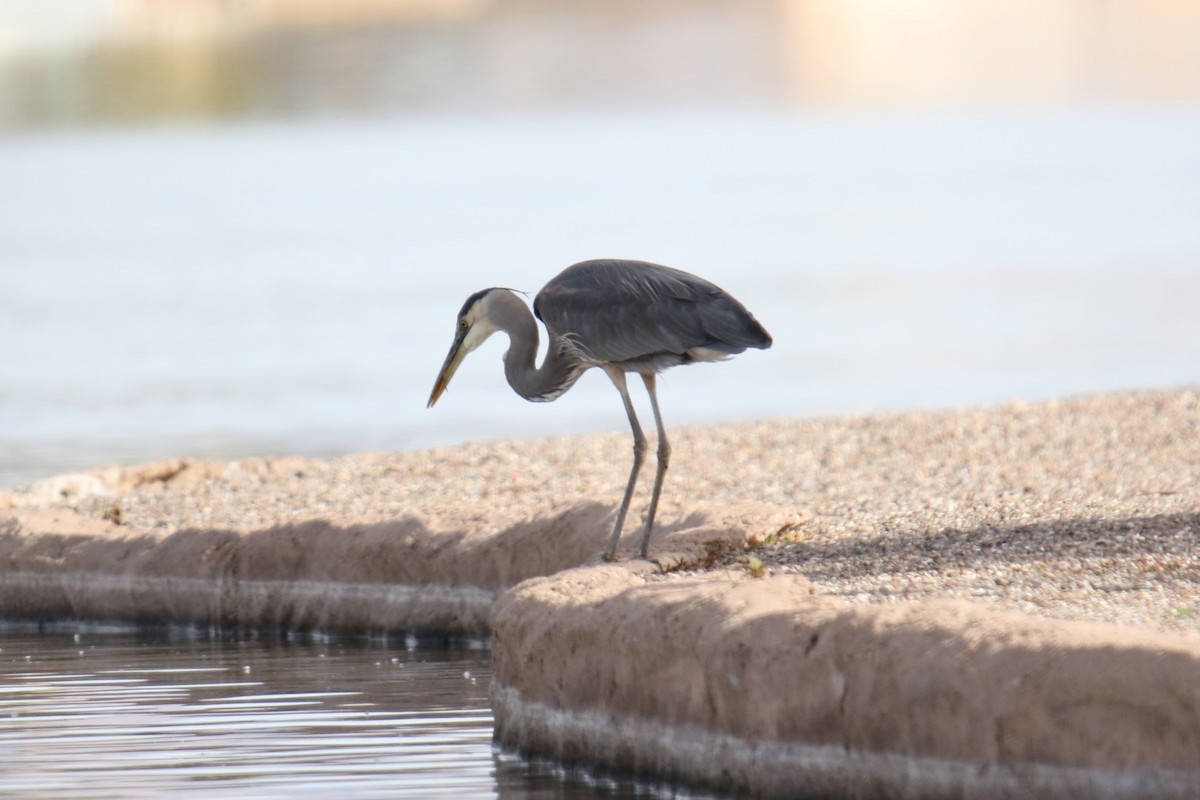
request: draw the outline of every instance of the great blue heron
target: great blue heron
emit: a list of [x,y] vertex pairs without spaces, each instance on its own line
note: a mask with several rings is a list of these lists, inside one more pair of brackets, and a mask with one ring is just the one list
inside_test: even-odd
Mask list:
[[[504,356],[505,375],[510,386],[522,397],[537,402],[553,401],[565,393],[588,368],[601,367],[622,396],[634,439],[633,465],[603,559],[613,560],[646,449],[646,441],[628,393],[625,372],[640,373],[649,394],[658,436],[657,471],[638,554],[645,559],[670,451],[656,395],[656,374],[666,368],[694,362],[724,360],[749,348],[767,349],[773,343],[769,334],[742,304],[712,283],[687,272],[655,264],[625,260],[590,260],[570,266],[544,286],[535,298],[532,315],[526,303],[506,288],[488,288],[470,295],[459,312],[455,337],[426,406],[434,406],[464,358],[498,330],[507,334],[511,344]],[[534,315],[544,323],[550,339],[541,367],[534,365],[540,337]]]

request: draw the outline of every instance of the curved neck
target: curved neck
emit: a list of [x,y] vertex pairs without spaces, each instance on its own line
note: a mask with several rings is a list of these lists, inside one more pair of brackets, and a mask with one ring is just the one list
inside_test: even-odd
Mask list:
[[506,332],[511,344],[504,357],[506,379],[515,392],[530,401],[552,401],[569,389],[585,368],[551,338],[547,353],[540,368],[536,366],[536,357],[540,339],[537,324],[527,305],[512,293],[505,291],[496,293],[490,315],[497,329]]

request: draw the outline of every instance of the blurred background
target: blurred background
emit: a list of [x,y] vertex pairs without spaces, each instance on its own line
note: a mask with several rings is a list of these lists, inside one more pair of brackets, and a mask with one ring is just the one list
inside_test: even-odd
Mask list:
[[668,425],[1032,400],[1074,393],[1195,383],[1200,354],[1200,5],[1192,0],[528,0],[0,0],[0,488],[99,463],[181,456],[217,457],[407,450],[468,440],[628,430],[619,399],[602,374],[590,374],[556,404],[527,404],[507,388],[499,361],[506,345],[498,336],[467,361],[436,410],[424,406],[465,296],[489,285],[535,291],[567,264],[608,255],[655,260],[704,275],[739,297],[776,337],[774,350],[666,373],[659,385]]

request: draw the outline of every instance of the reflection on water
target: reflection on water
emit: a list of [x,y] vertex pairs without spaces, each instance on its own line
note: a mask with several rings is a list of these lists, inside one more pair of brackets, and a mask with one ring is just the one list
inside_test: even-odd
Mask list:
[[403,642],[344,640],[307,636],[294,640],[244,639],[182,629],[135,632],[95,629],[35,633],[10,625],[0,631],[0,795],[29,798],[113,798],[177,796],[247,798],[335,797],[458,798],[621,798],[670,795],[618,781],[598,782],[563,775],[493,752],[487,690],[491,676],[487,649],[430,649]]
[[425,652],[380,645],[370,647],[312,641],[299,643],[212,640],[105,634],[0,636],[0,715],[8,719],[0,731],[5,790],[20,796],[93,797],[159,796],[190,789],[222,796],[344,796],[386,791],[396,796],[423,797],[433,787],[449,796],[487,796],[492,783],[490,714],[486,698],[489,671],[487,651]]

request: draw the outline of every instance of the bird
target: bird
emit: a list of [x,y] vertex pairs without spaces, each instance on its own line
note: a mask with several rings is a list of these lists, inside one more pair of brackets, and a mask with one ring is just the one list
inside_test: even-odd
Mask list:
[[[657,469],[637,555],[646,560],[654,520],[671,452],[657,398],[656,375],[673,366],[727,359],[750,348],[767,349],[774,343],[768,332],[738,300],[708,280],[675,268],[642,261],[619,259],[599,259],[580,262],[566,268],[537,292],[532,311],[513,289],[493,287],[470,294],[458,314],[454,339],[428,399],[427,409],[435,405],[465,357],[497,331],[507,334],[510,345],[503,358],[506,380],[518,395],[533,402],[554,401],[570,389],[584,372],[596,366],[605,372],[621,396],[633,436],[633,464],[607,545],[601,557],[613,562],[648,444],[630,398],[625,374],[639,373],[648,393],[657,432]],[[549,343],[540,367],[535,364],[540,338],[535,317],[545,325]]]

